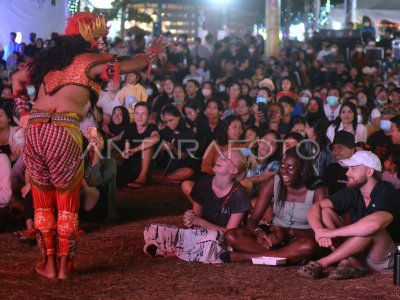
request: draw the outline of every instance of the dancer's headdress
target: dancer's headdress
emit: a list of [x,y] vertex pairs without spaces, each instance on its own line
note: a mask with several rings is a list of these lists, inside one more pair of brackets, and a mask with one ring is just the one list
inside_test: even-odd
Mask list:
[[76,14],[67,20],[67,25],[65,31],[65,35],[76,35],[80,34],[86,41],[90,42],[92,46],[96,46],[96,39],[103,36],[107,36],[109,28],[106,25],[106,21],[104,16],[100,16],[94,13],[86,12],[82,12]]

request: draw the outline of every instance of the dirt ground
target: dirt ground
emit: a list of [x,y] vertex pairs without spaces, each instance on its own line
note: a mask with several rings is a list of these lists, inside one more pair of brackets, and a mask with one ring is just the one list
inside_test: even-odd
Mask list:
[[143,240],[143,227],[149,223],[180,224],[180,216],[189,206],[180,192],[178,186],[149,186],[139,190],[122,189],[118,191],[118,206],[120,221],[115,225],[97,227],[83,225],[87,232],[80,240],[79,244],[76,273],[74,277],[67,281],[51,280],[42,278],[35,273],[34,268],[39,252],[36,247],[19,243],[12,231],[0,234],[0,299],[68,299],[72,298],[87,299],[269,299],[400,299],[400,288],[392,284],[393,274],[376,274],[353,280],[343,281],[332,281],[327,278],[315,281],[299,278],[296,272],[298,267],[287,267],[256,266],[249,263],[210,265],[183,262],[177,259],[151,258],[142,254]]

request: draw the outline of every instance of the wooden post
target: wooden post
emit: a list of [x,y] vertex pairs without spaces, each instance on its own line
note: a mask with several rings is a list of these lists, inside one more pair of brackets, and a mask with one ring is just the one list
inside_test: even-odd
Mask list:
[[281,0],[265,0],[265,16],[266,32],[267,34],[265,42],[265,54],[267,58],[271,56],[278,56],[280,48],[279,32],[280,26]]

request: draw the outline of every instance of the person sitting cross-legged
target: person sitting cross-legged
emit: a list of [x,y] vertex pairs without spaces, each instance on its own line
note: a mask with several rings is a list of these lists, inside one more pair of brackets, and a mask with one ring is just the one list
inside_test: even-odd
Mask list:
[[[321,181],[315,175],[311,160],[304,159],[306,152],[299,152],[301,148],[291,148],[285,152],[285,156],[280,167],[279,175],[269,178],[261,190],[256,205],[247,221],[246,228],[237,228],[226,231],[224,237],[227,244],[233,248],[233,252],[228,251],[221,254],[221,261],[228,262],[247,261],[253,258],[262,256],[283,257],[287,258],[289,263],[298,263],[316,254],[317,246],[313,238],[313,233],[307,221],[307,213],[312,204],[324,199],[327,195],[327,189],[320,185]],[[274,215],[271,226],[259,225],[265,211],[270,205],[272,201]]]
[[223,231],[240,226],[247,213],[251,208],[250,200],[245,188],[236,178],[242,178],[249,168],[254,167],[255,161],[253,156],[246,156],[240,149],[231,149],[220,154],[213,169],[215,173],[200,178],[196,181],[190,195],[193,200],[193,210],[187,210],[183,216],[183,223],[186,228],[179,228],[174,226],[161,224],[153,224],[147,225],[144,231],[145,246],[143,251],[150,256],[175,256],[182,260],[209,263],[221,263],[219,256],[227,248],[223,238]]
[[[393,185],[380,179],[382,168],[379,158],[370,151],[358,151],[349,159],[340,160],[341,165],[348,167],[347,175],[348,179],[347,188],[342,189],[335,194],[314,204],[310,209],[308,219],[310,225],[315,233],[315,239],[320,246],[332,249],[332,253],[316,261],[311,261],[300,269],[299,273],[303,276],[314,279],[322,277],[324,269],[331,265],[339,263],[338,267],[329,274],[330,279],[349,279],[361,276],[363,268],[376,272],[383,272],[393,267],[393,260],[395,249],[394,243],[400,243],[400,203],[397,192]],[[339,215],[345,212],[349,212],[351,219],[351,224],[345,224]]]

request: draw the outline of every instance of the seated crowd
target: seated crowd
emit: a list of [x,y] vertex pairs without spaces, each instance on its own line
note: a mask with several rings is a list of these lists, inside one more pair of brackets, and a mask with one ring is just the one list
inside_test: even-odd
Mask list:
[[[359,277],[365,270],[381,272],[391,267],[395,243],[400,243],[400,204],[398,196],[400,183],[400,84],[397,80],[400,71],[389,47],[382,62],[370,62],[366,59],[363,45],[358,44],[351,59],[347,65],[334,43],[329,51],[326,41],[321,52],[311,43],[298,43],[282,49],[278,56],[263,60],[260,41],[249,35],[244,39],[229,37],[211,44],[212,36],[208,36],[208,43],[201,52],[206,56],[193,55],[185,39],[169,42],[165,60],[154,67],[150,74],[132,73],[121,79],[121,87],[110,81],[101,92],[98,102],[87,107],[87,116],[80,124],[84,137],[84,179],[81,195],[80,217],[83,222],[113,222],[117,220],[116,191],[120,186],[139,190],[148,184],[179,183],[192,208],[182,216],[185,229],[152,223],[145,230],[145,253],[151,256],[176,256],[185,260],[211,263],[245,261],[261,256],[284,257],[291,263],[307,263],[298,272],[307,278],[320,278],[326,267],[338,263],[338,268],[330,273],[332,280]],[[24,143],[24,123],[19,121],[19,107],[13,102],[11,76],[1,79],[0,122],[0,230],[6,229],[11,213],[20,212],[26,224],[26,231],[19,232],[21,240],[32,239],[33,225],[32,195],[21,153]],[[142,51],[119,41],[128,56]],[[26,91],[33,105],[37,92],[29,85]],[[20,60],[29,62],[30,53],[15,53]],[[389,60],[391,68],[386,69]]]

